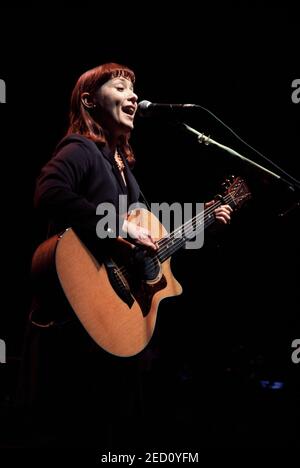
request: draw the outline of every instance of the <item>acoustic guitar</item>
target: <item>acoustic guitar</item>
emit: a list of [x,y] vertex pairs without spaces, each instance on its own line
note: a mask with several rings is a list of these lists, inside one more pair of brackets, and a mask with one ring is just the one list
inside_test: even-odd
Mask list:
[[[144,255],[144,250],[123,239],[115,240],[119,247],[117,253],[100,264],[71,228],[66,229],[62,234],[54,236],[42,243],[35,251],[32,262],[32,273],[36,279],[37,293],[41,296],[41,291],[50,298],[53,293],[53,276],[59,288],[87,332],[98,345],[111,354],[124,357],[135,355],[144,349],[149,342],[154,332],[159,303],[163,299],[181,294],[183,288],[173,276],[170,266],[170,256],[187,243],[186,237],[178,235],[179,229],[183,232],[187,232],[192,228],[194,233],[199,233],[215,222],[214,210],[222,204],[228,204],[236,211],[251,195],[245,182],[240,176],[230,179],[222,197],[218,196],[216,203],[191,219],[169,234],[154,214],[144,208],[137,209],[129,214],[128,220],[149,229],[158,246],[157,251]],[[141,263],[143,267],[141,274],[137,272]]]

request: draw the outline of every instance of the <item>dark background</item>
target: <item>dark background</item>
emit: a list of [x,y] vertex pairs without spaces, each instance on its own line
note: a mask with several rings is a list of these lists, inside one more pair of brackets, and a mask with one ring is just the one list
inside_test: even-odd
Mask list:
[[[32,441],[20,430],[15,430],[19,416],[15,401],[15,391],[26,319],[30,302],[30,262],[32,253],[44,234],[33,212],[32,201],[35,179],[41,167],[51,156],[54,146],[65,133],[70,93],[79,75],[88,69],[108,61],[126,64],[136,71],[139,100],[146,99],[155,102],[196,103],[208,108],[248,142],[296,178],[300,178],[299,155],[299,127],[300,105],[292,103],[292,81],[300,77],[297,15],[292,9],[260,6],[252,6],[202,9],[196,14],[189,8],[175,10],[174,6],[165,12],[146,5],[143,12],[124,3],[108,13],[87,3],[85,9],[6,9],[1,11],[1,53],[0,78],[6,81],[8,103],[0,105],[1,138],[2,300],[0,323],[0,336],[7,344],[7,364],[0,365],[1,383],[0,405],[6,422],[1,444],[6,447],[38,446],[39,440]],[[291,342],[300,336],[299,301],[299,209],[291,209],[300,195],[216,148],[200,146],[192,137],[181,132],[165,120],[139,119],[131,140],[137,159],[135,173],[149,202],[185,202],[209,200],[219,191],[221,183],[230,174],[241,175],[246,179],[252,193],[252,201],[235,215],[230,226],[206,241],[204,249],[179,252],[173,260],[173,273],[184,287],[184,295],[161,304],[155,335],[145,354],[144,379],[146,412],[151,429],[146,445],[166,447],[169,439],[175,448],[208,447],[295,447],[299,442],[299,384],[300,366],[291,362]],[[264,162],[203,110],[185,117],[186,123],[259,163]],[[281,389],[272,389],[274,382],[280,382]]]

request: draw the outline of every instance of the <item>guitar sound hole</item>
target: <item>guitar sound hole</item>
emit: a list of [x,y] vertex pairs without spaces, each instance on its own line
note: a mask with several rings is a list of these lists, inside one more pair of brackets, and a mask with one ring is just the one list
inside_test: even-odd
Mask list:
[[131,275],[134,280],[139,280],[150,281],[156,279],[160,272],[160,264],[158,258],[155,256],[150,256],[149,252],[137,246],[132,253],[131,264],[132,270]]

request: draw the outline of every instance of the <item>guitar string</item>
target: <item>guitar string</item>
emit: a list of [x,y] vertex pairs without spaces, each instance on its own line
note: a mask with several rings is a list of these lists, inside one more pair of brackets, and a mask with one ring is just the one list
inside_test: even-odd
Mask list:
[[[183,238],[179,238],[179,242],[174,243],[171,245],[164,248],[159,252],[158,253],[159,259],[163,262],[169,257],[186,243],[186,237],[181,237]],[[193,226],[191,231],[193,235],[195,232],[200,232],[205,229],[205,225],[207,220],[204,215],[204,223],[202,222],[200,226],[198,223],[198,227],[194,230]],[[228,195],[231,196],[231,201],[235,201],[237,198],[233,199],[232,195]],[[240,196],[239,199],[244,199],[245,195],[244,196]],[[163,254],[167,253],[167,255],[166,256]],[[215,203],[214,207],[215,209],[216,205]],[[202,214],[201,212],[200,217]],[[225,196],[224,199],[226,198]]]
[[[162,257],[161,263],[168,257],[164,258],[164,253],[168,252],[168,256],[182,246],[186,241],[187,235],[191,234],[195,232],[200,229],[204,229],[206,221],[210,219],[215,209],[224,204],[223,201],[229,202],[232,197],[230,193],[224,197],[222,202],[218,201],[211,207],[200,213],[190,220],[185,224],[175,230],[167,236],[156,242],[159,244],[159,250],[153,258],[155,264],[150,270],[151,273],[154,272],[158,262],[160,261],[160,257]],[[177,237],[177,241],[176,245],[168,246],[169,243],[172,238],[175,239],[175,234],[179,233],[182,229],[184,225],[186,236],[182,237],[183,238]],[[126,276],[127,271],[126,267],[123,266],[118,268],[118,272]],[[201,217],[203,218],[200,225],[199,221]],[[198,222],[198,226],[196,228],[192,225],[196,225]]]
[[217,201],[212,207],[210,207],[199,213],[194,217],[181,226],[177,228],[165,237],[164,237],[156,242],[160,247],[162,246],[169,241],[170,237],[175,237],[176,234],[182,232],[183,227],[185,232],[187,232],[187,226],[188,228],[192,227],[192,231],[188,231],[192,233],[194,229],[192,225],[196,223],[194,222],[198,222],[199,218],[203,217],[204,218],[204,222],[210,219],[214,213],[215,209],[224,204],[223,201],[229,202],[233,200],[231,195],[229,194],[222,199],[222,203],[221,201]]
[[[209,219],[210,219],[215,209],[222,205],[227,203],[234,202],[238,199],[241,199],[246,196],[244,195],[237,197],[238,196],[233,197],[231,190],[219,200],[210,207],[201,212],[197,215],[185,223],[181,226],[170,233],[167,236],[160,239],[156,242],[159,246],[161,246],[166,243],[168,243],[171,237],[175,237],[176,233],[182,232],[182,227],[186,231],[187,226],[192,226],[192,232],[194,231],[193,224],[198,221],[200,217],[204,215],[204,223]],[[247,192],[246,195],[247,197]]]
[[[170,246],[166,245],[160,245],[159,250],[153,258],[155,265],[150,269],[150,273],[155,272],[155,269],[159,261],[162,263],[175,251],[180,248],[184,245],[186,241],[186,236],[181,238],[177,238],[177,242]],[[208,209],[204,215],[204,223],[198,224],[196,231],[202,228],[203,231],[206,221],[210,218],[215,209],[223,203],[217,201],[212,207]],[[195,231],[193,224],[196,220],[198,222],[200,217],[203,216],[203,211],[191,220],[185,225],[191,224],[191,229],[187,230],[187,233],[194,233]],[[174,238],[174,232],[180,230],[182,226],[174,231],[167,237],[161,240],[165,244],[169,244],[170,239]],[[118,270],[126,276],[127,268],[122,266]],[[230,201],[225,199],[231,196],[229,194],[222,200]],[[168,255],[165,258],[165,253]]]
[[[162,254],[160,256],[159,254],[161,262],[163,262],[186,243],[186,238],[182,237],[179,242],[175,243],[172,244],[172,245],[162,250]],[[199,225],[197,231],[199,232],[205,228],[205,221],[204,224],[202,223],[200,231],[199,229]],[[165,257],[163,250],[165,250],[165,254],[166,252],[167,254]],[[193,234],[194,234],[194,229],[192,230]]]

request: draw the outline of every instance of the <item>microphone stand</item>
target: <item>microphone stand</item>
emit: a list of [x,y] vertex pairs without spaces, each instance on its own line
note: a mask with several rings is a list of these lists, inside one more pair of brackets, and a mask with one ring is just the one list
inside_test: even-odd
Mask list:
[[[298,189],[300,189],[300,183],[293,178],[293,182],[287,180],[280,175],[249,159],[239,153],[231,148],[222,144],[203,134],[199,132],[185,123],[181,121],[180,123],[187,131],[196,135],[199,143],[207,145],[213,145],[225,151],[247,163],[270,175],[276,179],[279,180],[287,185],[288,189],[294,192]],[[297,201],[289,208],[285,211],[279,214],[278,216],[283,217],[288,214],[289,214],[297,208],[300,208],[300,201]]]
[[300,189],[300,182],[296,181],[291,182],[284,178],[280,175],[249,159],[239,153],[231,148],[222,144],[203,134],[199,132],[185,123],[181,122],[185,129],[192,133],[196,135],[199,143],[202,143],[206,145],[213,145],[226,151],[232,155],[235,156],[251,165],[281,181],[285,183],[288,187],[288,188],[294,192],[296,188]]

